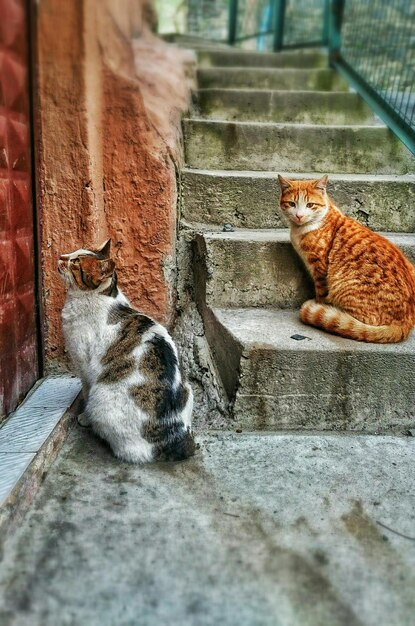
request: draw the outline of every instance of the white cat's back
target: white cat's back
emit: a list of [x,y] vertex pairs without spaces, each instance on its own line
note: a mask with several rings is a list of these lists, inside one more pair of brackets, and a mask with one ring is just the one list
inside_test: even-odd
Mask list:
[[117,302],[128,305],[128,301],[121,293],[121,298],[110,298],[96,294],[86,294],[69,291],[62,312],[62,324],[66,347],[74,367],[80,370],[78,374],[90,384],[99,376],[101,367],[100,362],[109,344],[117,338],[117,327],[108,324],[108,317],[111,309]]

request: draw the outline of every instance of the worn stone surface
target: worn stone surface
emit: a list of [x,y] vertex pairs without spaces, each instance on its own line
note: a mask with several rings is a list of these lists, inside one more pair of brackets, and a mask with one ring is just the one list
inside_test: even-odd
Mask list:
[[380,124],[379,120],[356,93],[349,92],[301,91],[283,91],[220,89],[200,89],[195,100],[195,114],[204,118],[220,120],[259,121],[265,122],[269,121],[293,123],[318,124],[370,124]]
[[248,52],[240,49],[214,50],[208,48],[207,50],[200,49],[197,54],[199,67],[264,67],[278,68],[282,67],[291,68],[289,67],[306,68],[327,67],[327,56],[315,50],[303,51],[284,51],[279,54],[259,52]]
[[162,35],[162,39],[168,42],[173,43],[183,48],[195,50],[201,49],[202,50],[210,49],[215,50],[232,50],[232,48],[227,44],[210,40],[200,36],[182,33],[166,33]]
[[47,369],[63,360],[63,343],[59,320],[64,296],[64,288],[56,273],[56,262],[60,253],[101,243],[108,235],[112,236],[121,285],[136,306],[163,321],[169,321],[173,311],[173,277],[169,268],[173,266],[175,238],[176,170],[181,154],[180,113],[187,108],[189,54],[156,38],[150,31],[154,26],[154,12],[151,0],[89,0],[63,4],[57,0],[45,0],[37,4],[34,14],[33,31],[36,42],[35,76],[36,94],[37,201],[39,218],[44,345]]
[[274,123],[234,122],[186,119],[184,122],[186,163],[190,168],[215,169],[281,170],[302,172],[315,170],[336,173],[400,174],[413,173],[415,158],[392,132],[385,127],[367,126],[316,126],[305,124],[278,124]]
[[199,311],[195,302],[196,283],[194,273],[195,269],[193,245],[194,231],[182,228],[179,232],[176,248],[177,269],[176,290],[176,302],[177,312],[172,334],[178,348],[182,370],[192,386],[195,401],[194,418],[194,423],[198,429],[213,428],[218,429],[228,427],[228,400],[219,375],[217,371],[205,333],[204,325]]
[[[211,306],[222,307],[267,306],[282,308],[297,308],[307,299],[314,296],[314,288],[303,263],[291,244],[288,229],[270,230],[245,230],[239,229],[232,232],[205,232],[196,236],[200,253],[198,259],[206,268],[207,277],[206,286],[206,303]],[[386,233],[387,238],[400,248],[413,263],[415,263],[415,234]]]
[[194,427],[200,431],[211,428],[220,429],[229,427],[229,403],[219,375],[217,371],[205,333],[203,322],[195,304],[193,303],[179,312],[173,331],[173,336],[179,351],[182,371],[192,387],[194,398],[194,406],[193,421]]
[[[181,175],[181,217],[190,223],[208,225],[230,223],[237,227],[248,228],[280,228],[283,224],[278,208],[280,191],[276,172],[266,172],[183,169]],[[414,175],[398,176],[332,174],[329,179],[329,194],[341,210],[374,230],[401,232],[415,232],[415,179]],[[325,173],[314,172],[300,174],[281,172],[285,178],[318,178]]]
[[409,537],[414,535],[414,505],[410,477],[414,473],[415,445],[414,438],[353,436],[214,434],[198,437],[201,446],[195,457],[184,463],[137,467],[118,463],[107,448],[87,431],[76,428],[46,478],[34,505],[21,527],[4,546],[0,571],[0,622],[8,626],[60,626],[78,624],[93,626],[154,626],[164,622],[170,626],[218,625],[232,626],[411,626],[415,609],[415,543],[384,526]]
[[198,84],[200,88],[247,88],[262,89],[325,90],[342,90],[347,91],[347,83],[331,69],[294,69],[284,68],[280,69],[262,68],[248,68],[240,67],[232,68],[216,67],[214,68],[199,69],[197,73]]
[[[405,431],[415,427],[415,387],[413,383],[413,373],[415,366],[415,335],[400,344],[370,344],[344,339],[305,325],[299,321],[298,312],[263,308],[247,309],[215,309],[209,320],[212,330],[228,347],[226,352],[215,351],[215,358],[231,399],[235,400],[233,414],[237,425],[248,430],[276,430],[281,428],[331,430],[354,430],[378,433],[387,430]],[[239,355],[239,362],[235,368],[229,356],[234,353]]]

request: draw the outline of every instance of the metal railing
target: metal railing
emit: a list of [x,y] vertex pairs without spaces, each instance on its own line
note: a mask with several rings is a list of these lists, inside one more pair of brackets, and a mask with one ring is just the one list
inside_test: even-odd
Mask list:
[[[315,46],[328,46],[331,66],[344,76],[351,85],[415,155],[415,0],[199,0],[187,0],[199,6],[209,5],[211,10],[225,22],[228,14],[227,43],[240,46],[253,46],[262,51]],[[211,34],[215,31],[212,23],[205,30]]]
[[415,3],[411,0],[331,0],[329,35],[329,52],[331,65],[342,74],[371,107],[415,155]]

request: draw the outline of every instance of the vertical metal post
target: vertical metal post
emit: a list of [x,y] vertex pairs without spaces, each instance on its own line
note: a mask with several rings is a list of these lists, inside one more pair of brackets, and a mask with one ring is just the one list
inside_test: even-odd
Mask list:
[[230,45],[234,45],[236,40],[237,32],[238,5],[238,0],[230,0],[229,7],[229,14],[228,37],[228,42]]
[[283,47],[284,25],[286,4],[286,0],[275,0],[274,9],[274,22],[273,29],[274,33],[273,42],[273,49],[275,52],[280,51]]
[[322,44],[326,47],[329,43],[330,18],[331,0],[325,0],[324,7],[323,23],[322,40]]
[[345,0],[331,0],[330,20],[329,31],[329,60],[331,66],[341,57],[341,30],[345,5]]

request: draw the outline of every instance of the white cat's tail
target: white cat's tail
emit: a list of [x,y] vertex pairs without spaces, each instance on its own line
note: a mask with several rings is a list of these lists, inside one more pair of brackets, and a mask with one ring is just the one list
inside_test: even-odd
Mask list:
[[182,422],[170,424],[168,434],[165,433],[165,437],[155,445],[155,460],[174,461],[181,461],[187,459],[195,454],[196,446],[194,438],[190,428],[185,426]]
[[412,329],[412,324],[404,325],[388,325],[376,326],[366,324],[358,320],[347,313],[330,305],[319,303],[315,300],[308,300],[302,306],[300,312],[300,318],[302,322],[322,329],[328,332],[359,341],[378,343],[397,343],[407,338]]
[[[191,422],[193,406],[193,394],[191,386],[187,383],[181,383],[179,387],[179,393],[176,397],[175,407],[172,413],[168,413],[159,419],[158,424],[158,440],[156,443],[155,456],[156,460],[177,461],[184,460],[195,454],[196,446],[191,429]],[[181,399],[177,403],[177,398]]]

